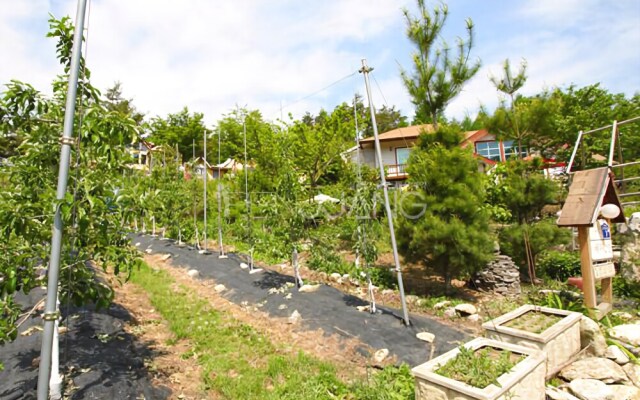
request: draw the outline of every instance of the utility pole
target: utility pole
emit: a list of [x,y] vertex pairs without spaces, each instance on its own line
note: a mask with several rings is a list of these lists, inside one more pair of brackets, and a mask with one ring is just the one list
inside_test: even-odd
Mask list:
[[363,72],[373,128],[376,156],[378,163],[381,184],[383,189],[385,209],[387,216],[396,271],[403,313],[403,319],[406,326],[410,326],[410,322],[407,309],[401,270],[395,235],[393,220],[393,216],[391,210],[383,163],[375,114],[375,109],[372,100],[368,73],[374,69],[367,67],[366,59],[362,59],[362,67],[358,72]]
[[[57,296],[59,277],[63,224],[61,213],[61,204],[67,191],[68,175],[70,164],[71,147],[75,142],[73,138],[73,130],[79,70],[82,47],[82,35],[84,28],[84,22],[86,6],[86,0],[78,0],[76,19],[67,92],[63,130],[63,134],[60,139],[61,147],[60,161],[57,187],[55,213],[52,234],[50,260],[48,272],[47,294],[43,319],[43,330],[37,390],[37,400],[47,400],[49,396],[49,384],[52,362],[52,350],[56,325],[59,318],[59,312],[57,308]],[[58,388],[57,396],[61,395]]]

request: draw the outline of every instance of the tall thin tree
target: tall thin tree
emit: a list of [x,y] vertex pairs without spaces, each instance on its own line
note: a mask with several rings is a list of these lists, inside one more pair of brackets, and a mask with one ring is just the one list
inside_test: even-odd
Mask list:
[[474,26],[471,19],[467,18],[466,23],[467,39],[458,37],[456,45],[457,53],[452,55],[452,50],[444,41],[438,46],[438,41],[448,16],[448,7],[444,4],[437,6],[430,13],[425,4],[425,0],[417,0],[418,10],[418,16],[413,16],[406,7],[403,11],[407,24],[407,36],[417,49],[412,55],[413,63],[413,70],[411,74],[401,67],[401,76],[416,108],[415,121],[424,123],[431,122],[437,130],[439,119],[448,105],[461,91],[465,83],[471,79],[478,71],[481,65],[480,61],[470,62],[470,53],[473,46],[473,32]]

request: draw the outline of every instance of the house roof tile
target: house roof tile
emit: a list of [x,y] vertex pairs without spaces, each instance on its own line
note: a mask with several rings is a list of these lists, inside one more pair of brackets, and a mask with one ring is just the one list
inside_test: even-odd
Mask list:
[[[399,128],[395,129],[379,134],[379,141],[385,141],[407,139],[414,139],[418,137],[421,133],[425,132],[432,133],[434,130],[433,125],[429,124],[423,124],[421,125],[417,125],[406,127]],[[373,136],[360,140],[360,144],[367,143],[371,143],[375,140]]]

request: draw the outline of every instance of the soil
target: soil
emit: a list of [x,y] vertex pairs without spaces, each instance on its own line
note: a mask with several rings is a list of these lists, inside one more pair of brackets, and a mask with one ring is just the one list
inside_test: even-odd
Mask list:
[[155,355],[155,357],[144,360],[145,366],[149,372],[152,384],[167,386],[172,392],[171,398],[186,399],[211,399],[214,393],[205,393],[200,389],[201,375],[201,368],[193,358],[182,359],[181,355],[193,348],[187,340],[175,341],[172,333],[165,320],[154,309],[146,292],[140,287],[131,283],[119,284],[114,282],[115,300],[129,311],[134,318],[124,326],[124,331],[132,335],[139,341],[145,343]]
[[307,330],[293,324],[287,323],[287,318],[272,318],[265,312],[231,302],[218,293],[213,289],[218,283],[212,279],[193,279],[186,275],[183,270],[175,266],[169,261],[163,261],[161,255],[146,255],[145,260],[150,267],[166,271],[179,284],[198,293],[201,299],[206,299],[214,309],[227,313],[237,320],[250,325],[258,332],[269,339],[273,343],[281,348],[286,353],[294,355],[301,350],[318,358],[333,363],[342,378],[351,379],[354,375],[365,375],[368,361],[358,350],[364,344],[353,338],[345,338],[335,334],[327,337],[321,329]]
[[565,317],[533,310],[527,312],[516,318],[506,322],[502,325],[511,328],[526,331],[531,333],[540,334]]

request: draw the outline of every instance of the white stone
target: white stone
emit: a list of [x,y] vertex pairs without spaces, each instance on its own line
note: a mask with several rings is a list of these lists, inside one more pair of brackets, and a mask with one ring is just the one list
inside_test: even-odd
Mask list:
[[344,274],[341,276],[343,280],[348,280],[350,279],[350,275],[348,274]]
[[605,357],[614,361],[619,365],[623,365],[629,362],[630,361],[628,357],[618,346],[614,345],[610,345],[608,348],[606,354],[605,352]]
[[376,363],[380,363],[386,359],[389,354],[389,350],[385,348],[381,349],[380,349],[375,352],[373,357]]
[[627,324],[623,325],[619,325],[614,327],[609,330],[609,335],[623,342],[628,343],[634,346],[640,346],[640,324]]
[[613,398],[614,392],[604,383],[595,379],[577,379],[570,382],[569,386],[571,390],[579,399],[586,400],[616,400]]
[[152,253],[152,249],[151,248],[147,248],[146,250],[145,248],[145,253],[150,254]]
[[446,300],[444,301],[439,302],[435,304],[434,303],[433,309],[437,310],[440,309],[441,309],[451,304],[451,301]]
[[609,387],[613,392],[613,399],[618,400],[640,400],[640,389],[634,386],[624,385],[609,385]]
[[633,319],[633,317],[630,313],[626,312],[614,312],[610,315],[612,315],[621,319],[625,320],[629,320]]
[[330,276],[331,280],[336,281],[337,281],[342,278],[342,275],[338,273],[334,273],[330,274]]
[[472,314],[467,317],[467,321],[468,320],[472,322],[477,322],[481,321],[481,318],[479,314]]
[[190,269],[192,270],[188,270],[187,275],[192,278],[197,278],[199,275],[199,271],[194,269]]
[[580,323],[580,334],[581,348],[583,349],[589,346],[587,353],[599,357],[604,355],[607,349],[607,345],[603,334],[598,324],[594,321],[586,316],[582,316]]
[[225,285],[221,284],[218,284],[214,286],[214,290],[216,293],[220,293],[227,289],[226,288]]
[[282,304],[278,306],[278,309],[281,310],[287,309],[289,307],[285,304]]
[[247,264],[243,262],[240,263],[240,268],[245,269],[249,268],[248,264]]
[[594,379],[599,380],[605,383],[615,383],[628,381],[627,376],[623,369],[613,361],[605,358],[588,357],[575,362],[561,370],[559,376],[564,379],[570,381],[578,379]]
[[356,306],[356,309],[360,312],[366,312],[370,311],[370,306],[366,305],[368,306]]
[[316,292],[320,287],[320,285],[319,284],[313,285],[305,284],[299,288],[299,292],[304,293],[309,293]]
[[458,316],[458,315],[455,309],[451,307],[446,309],[445,308],[443,315],[448,318],[453,318]]
[[635,386],[640,388],[640,365],[633,363],[628,363],[622,367],[623,370],[626,374],[629,379]]
[[290,293],[288,293],[288,294],[284,296],[285,297],[283,298],[288,300],[292,298],[292,294]]
[[550,400],[579,400],[579,399],[571,394],[552,386],[547,386],[545,392],[547,396]]
[[454,307],[455,311],[456,311],[461,314],[465,315],[469,315],[476,314],[477,310],[475,306],[471,304],[465,303],[461,304],[459,304]]
[[162,261],[166,261],[173,256],[170,254],[166,254],[162,256],[161,259]]
[[416,335],[417,339],[430,343],[434,342],[435,336],[433,333],[427,332],[421,332]]
[[391,289],[385,289],[380,293],[383,295],[391,295],[395,293],[395,291]]
[[406,303],[411,305],[415,304],[419,301],[419,297],[415,295],[408,295],[405,297]]
[[294,324],[298,323],[301,319],[301,314],[296,310],[295,309],[288,319],[288,323],[290,324]]

